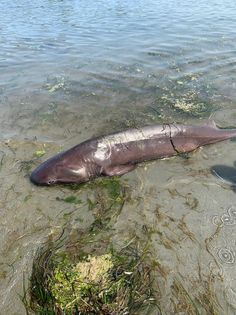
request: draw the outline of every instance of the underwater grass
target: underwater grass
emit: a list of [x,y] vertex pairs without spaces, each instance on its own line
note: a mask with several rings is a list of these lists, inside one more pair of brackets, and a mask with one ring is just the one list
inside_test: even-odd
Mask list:
[[[146,310],[155,306],[156,302],[153,294],[151,269],[146,260],[146,251],[141,251],[136,247],[130,245],[119,251],[110,248],[110,238],[114,223],[129,195],[127,187],[119,178],[101,178],[93,182],[83,185],[82,190],[86,189],[87,195],[88,210],[94,213],[94,221],[89,228],[84,231],[78,231],[68,239],[63,250],[58,251],[54,250],[55,245],[49,244],[48,248],[39,249],[34,260],[32,274],[30,281],[29,293],[30,299],[27,304],[25,298],[24,300],[27,309],[38,314],[65,314],[70,315],[79,314],[83,315],[90,314],[112,315],[119,314],[138,314],[142,309]],[[74,204],[81,203],[80,192],[73,189],[74,193],[56,199],[60,201]]]
[[[85,231],[79,230],[74,231],[60,250],[55,249],[56,245],[51,244],[46,248],[39,249],[34,260],[29,289],[22,299],[26,307],[28,313],[56,315],[73,315],[77,314],[84,315],[133,315],[166,314],[162,309],[168,310],[170,314],[178,314],[182,312],[187,315],[220,315],[219,306],[214,288],[214,279],[199,275],[199,280],[188,279],[187,284],[184,277],[179,277],[174,273],[173,278],[169,278],[169,270],[158,258],[156,252],[154,262],[150,247],[151,237],[147,238],[148,246],[140,246],[140,239],[136,236],[124,247],[119,251],[111,248],[111,237],[116,218],[122,210],[124,204],[129,198],[129,189],[120,178],[102,178],[90,183],[85,184],[82,188],[87,190],[87,196],[88,210],[94,213],[94,221]],[[183,219],[177,220],[162,213],[158,209],[157,214],[159,221],[164,220],[173,223],[182,234],[188,236],[192,241],[196,242],[195,236],[188,227]],[[59,199],[61,202],[80,203],[80,191],[73,190],[73,195],[70,190],[69,195]],[[157,231],[160,235],[161,242],[168,249],[174,250],[174,244],[180,241],[168,239],[162,231]],[[172,281],[170,300],[166,301],[164,294],[165,289],[160,286],[168,280]],[[185,199],[190,199],[189,207],[194,209],[195,205],[188,194]],[[146,229],[148,235],[154,231]],[[172,194],[179,194],[176,190]]]
[[69,196],[68,196],[64,198],[57,197],[56,200],[63,201],[67,203],[76,204],[80,204],[82,203],[82,199],[81,201],[77,196],[71,195]]
[[122,186],[120,178],[121,177],[112,176],[114,177],[101,177],[89,182],[78,184],[67,184],[63,185],[64,187],[69,189],[73,191],[89,189],[93,190],[98,188],[102,188],[106,189],[110,197],[114,199],[116,196],[117,198],[120,193]]
[[200,281],[198,280],[194,282],[190,291],[184,282],[178,278],[174,279],[172,287],[172,303],[174,307],[174,312],[177,314],[183,312],[188,315],[218,315],[222,314],[222,310],[217,299],[213,286],[214,281],[212,276],[209,275],[205,280]]
[[118,251],[111,249],[106,253],[100,254],[87,254],[78,260],[72,259],[67,251],[53,252],[51,248],[42,249],[38,251],[34,261],[31,279],[30,294],[30,301],[26,307],[37,314],[56,314],[65,314],[70,315],[79,314],[84,315],[88,314],[92,315],[99,314],[109,315],[126,314],[140,314],[141,310],[145,311],[156,306],[157,312],[154,314],[159,314],[159,308],[156,301],[152,284],[151,268],[146,261],[145,253],[140,254],[135,247],[128,248]]
[[[117,177],[102,177],[90,182],[78,185],[74,184],[70,185],[64,185],[64,187],[73,192],[74,195],[65,193],[65,197],[57,197],[56,200],[77,205],[82,203],[88,205],[88,210],[93,212],[95,219],[89,230],[95,233],[103,229],[108,229],[112,218],[116,218],[120,213],[125,203],[129,198],[129,187],[123,182],[121,178]],[[87,195],[87,200],[82,201],[81,197],[85,191]]]
[[[51,243],[48,247],[39,249],[35,257],[30,282],[29,292],[30,300],[25,293],[23,301],[27,308],[29,315],[32,310],[35,314],[45,315],[50,314],[55,315],[60,314],[73,315],[77,314],[104,315],[150,315],[168,314],[205,315],[218,315],[222,314],[215,290],[216,280],[213,275],[204,275],[199,273],[199,277],[187,279],[177,273],[173,273],[173,278],[169,279],[169,270],[157,258],[153,259],[150,240],[145,245],[135,236],[119,251],[111,247],[108,237],[112,232],[103,229],[98,233],[92,233],[89,229],[73,238],[69,238],[60,250],[55,249],[55,245]],[[160,286],[168,280],[172,281],[170,298],[167,303],[164,295],[165,289]],[[178,229],[187,235],[189,230],[176,223]],[[167,309],[163,303],[168,304]],[[162,309],[169,312],[165,313]]]

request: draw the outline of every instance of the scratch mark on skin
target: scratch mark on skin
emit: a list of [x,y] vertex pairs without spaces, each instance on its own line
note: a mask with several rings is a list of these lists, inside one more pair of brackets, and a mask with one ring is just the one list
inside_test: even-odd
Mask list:
[[184,158],[188,158],[188,157],[185,151],[183,152],[179,151],[176,147],[174,143],[172,132],[171,126],[174,126],[177,130],[178,133],[179,129],[176,125],[172,124],[170,124],[172,125],[168,124],[170,134],[169,132],[169,136],[170,142],[174,150],[177,154],[178,155]]
[[169,138],[170,136],[170,142],[174,150],[177,154],[180,154],[182,152],[179,152],[174,143],[173,139],[172,138],[172,134],[171,127],[172,126],[168,125],[170,133]]

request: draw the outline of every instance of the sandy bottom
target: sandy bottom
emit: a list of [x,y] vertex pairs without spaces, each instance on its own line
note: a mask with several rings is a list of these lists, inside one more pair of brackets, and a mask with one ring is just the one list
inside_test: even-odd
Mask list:
[[[232,166],[235,159],[235,142],[227,141],[213,145],[204,147],[190,154],[188,159],[177,157],[145,163],[132,172],[122,177],[120,182],[128,189],[130,198],[126,200],[121,211],[114,221],[110,241],[115,247],[123,246],[136,238],[144,241],[148,241],[155,266],[155,281],[160,290],[158,298],[164,314],[187,314],[177,302],[185,299],[185,303],[191,300],[210,297],[220,314],[234,314],[236,297],[235,285],[236,281],[235,256],[236,195],[231,186],[212,175],[210,170],[212,166],[220,164]],[[106,108],[98,110],[95,105],[91,105],[90,109],[84,113],[73,112],[73,107],[67,108],[61,105],[50,105],[46,108],[24,111],[24,103],[20,112],[22,116],[14,121],[12,109],[4,114],[12,119],[5,120],[5,133],[0,142],[1,227],[0,242],[1,269],[0,274],[0,314],[25,314],[24,306],[20,298],[23,294],[23,283],[27,286],[31,274],[32,262],[38,248],[50,239],[57,239],[65,229],[68,237],[76,232],[88,229],[93,223],[95,219],[94,213],[89,207],[88,199],[92,191],[85,189],[73,191],[64,186],[46,187],[37,187],[30,183],[29,176],[32,169],[46,159],[56,153],[92,136],[123,128],[130,122],[126,109],[121,109],[109,115],[104,115]],[[233,125],[232,111],[226,109],[213,115],[224,124]],[[62,200],[71,195],[77,196],[83,203],[70,205]],[[195,119],[188,119],[189,122],[200,123]],[[120,116],[120,126],[116,120]],[[151,122],[149,117],[146,122]]]

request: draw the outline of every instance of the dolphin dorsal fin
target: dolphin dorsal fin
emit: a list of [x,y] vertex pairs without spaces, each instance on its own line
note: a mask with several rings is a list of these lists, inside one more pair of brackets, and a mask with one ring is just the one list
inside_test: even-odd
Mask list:
[[206,123],[206,125],[215,129],[219,129],[218,128],[214,120],[213,119],[209,119]]

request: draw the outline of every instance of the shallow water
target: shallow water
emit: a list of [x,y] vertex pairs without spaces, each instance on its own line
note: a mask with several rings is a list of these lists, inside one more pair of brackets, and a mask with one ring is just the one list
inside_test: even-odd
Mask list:
[[[29,279],[33,257],[36,251],[49,237],[57,237],[65,227],[69,231],[84,229],[90,226],[94,218],[86,203],[88,191],[81,192],[84,201],[82,205],[67,205],[56,198],[72,194],[65,187],[45,188],[34,187],[29,181],[28,175],[33,167],[52,155],[90,137],[134,126],[166,122],[200,123],[211,116],[220,126],[234,126],[236,118],[236,4],[233,0],[187,1],[117,1],[73,1],[39,0],[12,2],[1,0],[0,5],[0,165],[1,186],[0,285],[0,314],[26,314],[19,296],[23,294],[23,278]],[[231,184],[212,175],[211,169],[220,164],[231,168],[235,160],[235,142],[226,141],[200,150],[190,155],[190,159],[176,158],[150,163],[121,178],[130,188],[133,202],[126,203],[114,226],[113,243],[125,243],[134,232],[141,237],[150,230],[153,253],[167,273],[164,280],[159,273],[157,277],[163,289],[161,300],[164,314],[177,314],[170,302],[173,295],[171,285],[174,279],[179,278],[183,280],[187,288],[200,279],[211,277],[212,286],[221,306],[219,314],[235,314],[236,280],[235,263],[235,192]],[[45,156],[37,157],[37,151],[45,152]]]

